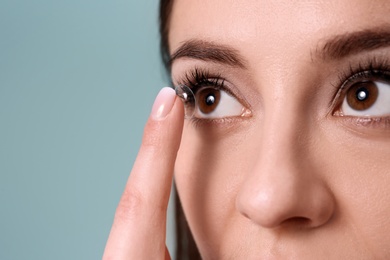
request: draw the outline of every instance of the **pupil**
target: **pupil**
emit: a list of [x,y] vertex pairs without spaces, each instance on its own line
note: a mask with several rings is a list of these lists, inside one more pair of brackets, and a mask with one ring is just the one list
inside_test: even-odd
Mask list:
[[356,95],[356,96],[359,101],[363,101],[367,99],[369,95],[369,93],[367,89],[365,88],[361,88],[357,90]]
[[198,100],[197,106],[202,114],[209,114],[213,112],[217,107],[219,103],[221,98],[221,94],[220,91],[212,87],[202,88],[197,94]]
[[207,96],[205,100],[206,104],[206,105],[210,106],[214,104],[215,102],[215,96],[211,94]]

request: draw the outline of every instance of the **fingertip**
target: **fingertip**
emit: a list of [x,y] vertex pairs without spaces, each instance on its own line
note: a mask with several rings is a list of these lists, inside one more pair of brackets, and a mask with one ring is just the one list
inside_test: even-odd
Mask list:
[[[176,91],[169,87],[165,87],[161,89],[156,97],[149,119],[145,126],[144,132],[143,143],[144,146],[156,146],[167,141],[172,140],[172,137],[176,136],[181,133],[183,127],[184,115],[184,107],[183,103],[180,98],[177,98]],[[170,138],[166,139],[167,136],[170,136]]]
[[166,117],[171,111],[175,103],[176,97],[176,93],[172,88],[168,87],[165,87],[160,90],[154,102],[151,114],[151,118],[155,120],[161,120],[166,118]]

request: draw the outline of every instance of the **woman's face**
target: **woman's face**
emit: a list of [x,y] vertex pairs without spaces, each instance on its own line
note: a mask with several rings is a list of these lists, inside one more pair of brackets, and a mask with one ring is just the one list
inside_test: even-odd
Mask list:
[[204,259],[384,259],[390,257],[390,29],[390,2],[385,0],[263,1],[210,0],[206,1],[175,0],[171,17],[169,40],[172,62],[172,77],[175,84],[188,84],[196,95],[198,108],[192,119],[186,119],[182,141],[176,164],[175,175],[178,190],[188,222]]

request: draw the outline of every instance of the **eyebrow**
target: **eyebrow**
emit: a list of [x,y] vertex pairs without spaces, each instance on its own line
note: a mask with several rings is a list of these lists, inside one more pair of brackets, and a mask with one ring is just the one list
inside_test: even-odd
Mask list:
[[[377,28],[364,30],[356,32],[340,34],[325,40],[316,48],[316,56],[317,56],[324,60],[335,59],[341,59],[360,52],[373,50],[390,46],[390,27],[383,26]],[[199,40],[190,40],[183,43],[170,57],[169,63],[170,67],[174,61],[180,58],[191,58],[206,61],[211,61],[245,69],[247,61],[239,54],[238,50],[231,47],[216,43]]]
[[220,63],[234,67],[245,68],[246,60],[239,54],[238,50],[231,47],[216,43],[198,40],[190,40],[185,42],[172,54],[169,63],[170,67],[174,61],[180,58],[191,58],[205,61],[209,61],[213,62]]
[[387,28],[383,26],[383,27],[366,30],[344,34],[338,35],[326,40],[322,47],[317,47],[316,52],[323,60],[334,59],[341,59],[354,54],[365,51],[369,51],[390,46],[390,29],[388,26]]

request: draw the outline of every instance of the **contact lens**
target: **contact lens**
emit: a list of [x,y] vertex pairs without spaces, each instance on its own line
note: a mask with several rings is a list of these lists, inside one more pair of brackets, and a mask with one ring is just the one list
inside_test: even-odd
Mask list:
[[195,109],[196,99],[195,101],[195,96],[190,88],[184,85],[179,85],[175,87],[176,96],[177,95],[183,101],[185,112],[185,118],[190,118],[194,115]]

